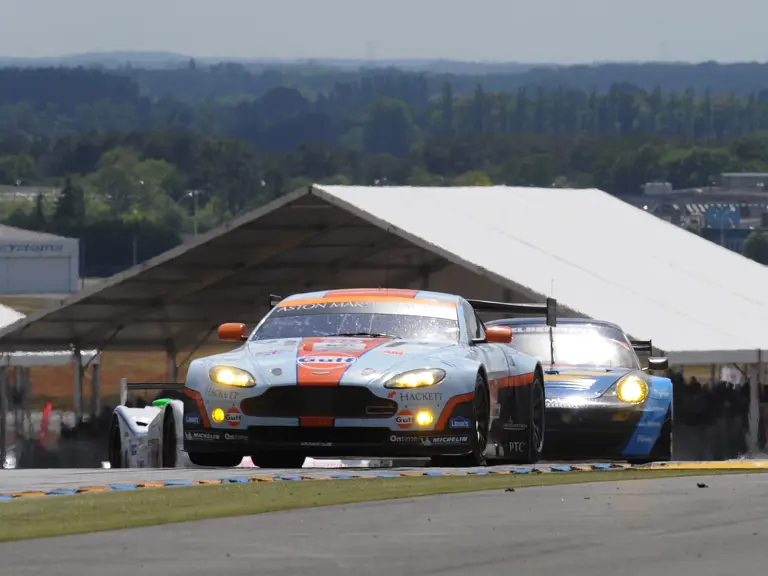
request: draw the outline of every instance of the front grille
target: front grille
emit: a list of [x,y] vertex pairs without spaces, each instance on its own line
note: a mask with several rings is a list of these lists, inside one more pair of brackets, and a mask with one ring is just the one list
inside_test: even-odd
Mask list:
[[260,443],[321,443],[344,444],[387,444],[392,433],[389,429],[375,428],[313,428],[291,427],[252,427],[248,429],[253,441]]
[[242,412],[247,416],[258,417],[292,418],[299,417],[327,417],[357,419],[391,419],[397,412],[398,406],[395,401],[378,397],[367,388],[358,386],[334,386],[330,387],[320,386],[282,386],[270,388],[263,395],[244,400],[241,405]]

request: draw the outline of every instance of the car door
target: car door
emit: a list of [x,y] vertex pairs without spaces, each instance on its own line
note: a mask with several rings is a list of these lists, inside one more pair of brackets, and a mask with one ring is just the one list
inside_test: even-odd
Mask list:
[[499,388],[510,374],[510,366],[508,360],[508,353],[505,345],[481,342],[485,337],[485,326],[474,310],[468,302],[462,301],[462,309],[467,333],[470,340],[470,354],[483,363],[488,374],[488,379],[491,417],[496,419],[499,415],[498,392]]

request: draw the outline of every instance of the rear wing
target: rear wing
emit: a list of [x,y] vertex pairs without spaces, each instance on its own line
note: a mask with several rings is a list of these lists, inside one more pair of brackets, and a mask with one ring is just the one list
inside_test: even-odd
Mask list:
[[137,391],[142,390],[153,391],[170,391],[183,392],[184,388],[184,383],[129,383],[127,378],[122,378],[120,382],[120,405],[123,406],[127,403],[129,391]]
[[545,304],[526,304],[508,303],[480,300],[467,300],[470,305],[478,312],[491,312],[514,315],[540,315],[543,313],[546,317],[546,324],[551,327],[557,326],[557,301],[553,298],[547,298]]
[[630,343],[636,353],[641,353],[651,355],[653,354],[652,340],[630,340]]

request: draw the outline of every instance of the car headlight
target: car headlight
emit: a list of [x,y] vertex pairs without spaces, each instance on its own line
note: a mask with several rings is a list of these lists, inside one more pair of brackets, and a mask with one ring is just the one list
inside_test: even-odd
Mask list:
[[621,379],[617,386],[616,393],[619,400],[628,403],[640,403],[648,396],[648,385],[643,379],[633,375],[629,375]]
[[210,379],[217,384],[226,386],[245,387],[250,387],[255,386],[255,379],[251,374],[244,370],[235,367],[225,366],[216,366],[210,369],[209,374]]
[[394,377],[387,381],[384,385],[385,388],[416,388],[434,386],[444,379],[446,375],[445,371],[441,369],[418,369],[405,372]]

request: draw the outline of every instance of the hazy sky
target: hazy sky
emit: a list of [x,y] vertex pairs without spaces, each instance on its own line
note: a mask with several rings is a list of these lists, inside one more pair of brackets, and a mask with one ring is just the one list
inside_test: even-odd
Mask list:
[[112,50],[171,51],[195,56],[309,58],[445,58],[449,59],[571,63],[611,60],[768,61],[768,0],[488,0],[0,0],[0,56],[41,56]]

